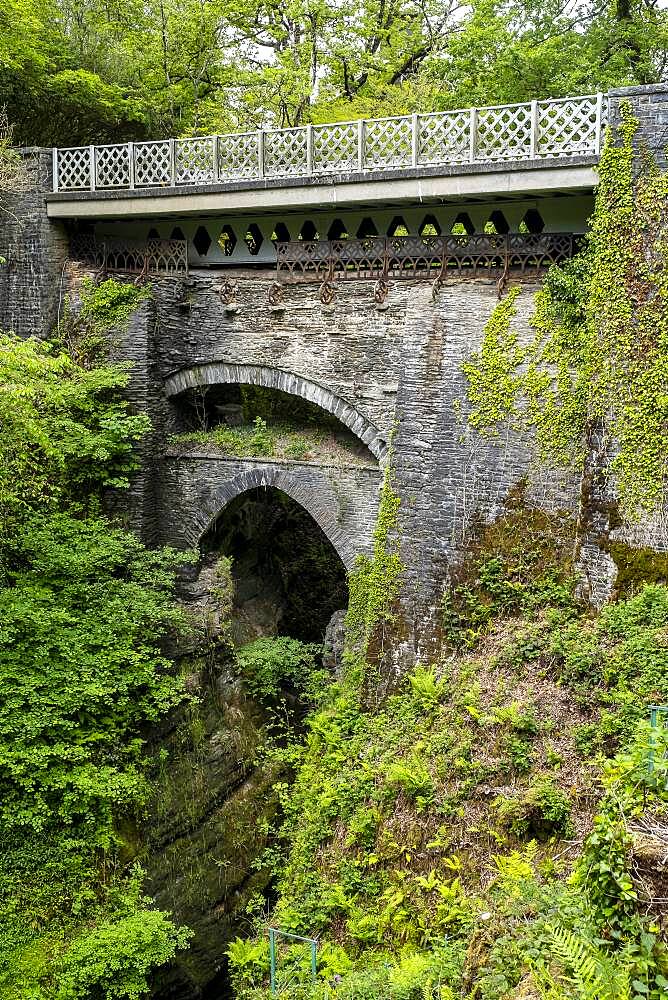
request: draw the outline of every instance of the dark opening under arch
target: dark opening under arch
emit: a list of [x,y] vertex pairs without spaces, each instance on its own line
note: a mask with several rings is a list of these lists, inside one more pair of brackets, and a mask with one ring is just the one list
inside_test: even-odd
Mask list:
[[348,595],[346,569],[332,542],[314,518],[303,506],[276,486],[250,488],[240,493],[226,504],[200,542],[204,561],[212,561],[220,555],[231,557],[235,594],[233,629],[235,641],[242,643],[262,635],[288,635],[305,641],[322,642],[327,625],[333,613],[347,606]]

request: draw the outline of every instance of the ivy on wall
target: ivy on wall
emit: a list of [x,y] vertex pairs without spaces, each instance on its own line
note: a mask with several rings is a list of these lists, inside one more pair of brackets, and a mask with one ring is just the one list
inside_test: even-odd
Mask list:
[[668,424],[668,177],[644,149],[637,155],[635,140],[638,124],[628,104],[621,103],[619,124],[610,132],[598,167],[600,180],[590,231],[582,251],[571,262],[551,268],[536,298],[533,318],[534,338],[526,348],[520,348],[510,327],[517,290],[513,289],[497,307],[485,329],[482,350],[463,367],[469,382],[468,396],[473,408],[470,421],[477,430],[492,432],[502,420],[515,417],[534,432],[541,460],[549,464],[581,469],[591,435],[603,429],[609,457],[608,475],[615,481],[621,518],[631,521],[664,505],[668,476],[665,442]]
[[349,575],[349,603],[346,618],[346,639],[348,660],[358,664],[370,655],[372,645],[381,655],[385,645],[385,633],[393,618],[393,607],[399,591],[399,578],[403,567],[401,562],[396,535],[400,498],[393,492],[391,480],[391,467],[389,463],[385,471],[380,500],[379,510],[373,540],[373,554],[371,558],[364,556],[359,557],[354,572]]
[[469,424],[478,429],[488,429],[511,416],[522,383],[517,371],[525,352],[518,344],[517,334],[511,329],[511,322],[516,313],[516,300],[520,292],[519,286],[514,286],[499,303],[485,326],[480,355],[473,355],[470,362],[464,364],[463,369],[469,381],[468,397],[474,408],[469,416]]

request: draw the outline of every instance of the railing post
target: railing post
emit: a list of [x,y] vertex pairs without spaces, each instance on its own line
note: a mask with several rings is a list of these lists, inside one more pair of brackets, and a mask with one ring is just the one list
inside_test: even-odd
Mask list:
[[311,124],[306,125],[306,170],[307,176],[311,176],[313,173],[313,129]]
[[176,143],[174,139],[170,139],[169,142],[170,175],[170,186],[175,187],[176,185]]
[[364,169],[365,153],[365,120],[359,120],[358,123],[357,161],[358,169],[361,173]]
[[469,156],[470,162],[474,162],[477,156],[478,138],[478,108],[470,108],[470,143]]
[[265,134],[263,130],[259,130],[257,134],[258,173],[258,177],[262,179],[265,175]]
[[127,148],[128,152],[128,185],[130,190],[134,190],[135,186],[134,154],[134,144],[130,141]]
[[271,994],[275,996],[276,990],[276,961],[275,938],[275,932],[273,928],[269,928],[270,961],[270,984]]
[[599,156],[601,152],[603,127],[603,93],[599,92],[597,95],[595,132],[595,153]]
[[89,166],[90,188],[91,191],[95,191],[96,186],[95,167],[95,145],[89,145]]
[[58,168],[58,150],[55,146],[52,150],[52,188],[54,193],[57,193],[59,189]]
[[220,179],[219,154],[219,136],[215,135],[212,140],[213,168],[213,174],[214,182],[218,183]]
[[411,147],[412,145],[412,166],[417,168],[419,159],[419,116],[415,112],[412,116]]
[[530,158],[533,159],[537,157],[539,143],[538,124],[538,104],[537,100],[532,100],[531,105],[530,144]]

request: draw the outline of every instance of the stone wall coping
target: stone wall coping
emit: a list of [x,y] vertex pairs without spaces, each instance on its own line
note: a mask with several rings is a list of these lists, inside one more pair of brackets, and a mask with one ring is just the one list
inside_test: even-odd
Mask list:
[[197,451],[192,451],[185,454],[167,449],[164,453],[164,459],[169,460],[185,461],[192,460],[202,460],[229,463],[248,463],[259,466],[271,466],[278,465],[292,467],[322,469],[338,471],[342,470],[372,472],[376,474],[382,471],[380,465],[345,463],[329,463],[302,461],[286,459],[250,456],[246,457],[223,456],[207,451],[203,452]]
[[616,88],[608,91],[608,97],[638,96],[664,93],[668,94],[668,81],[653,84],[634,86]]

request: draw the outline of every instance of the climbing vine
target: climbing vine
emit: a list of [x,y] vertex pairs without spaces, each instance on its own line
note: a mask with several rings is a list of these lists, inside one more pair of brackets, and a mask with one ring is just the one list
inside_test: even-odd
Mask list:
[[668,422],[668,291],[668,177],[645,150],[636,151],[637,122],[628,105],[621,104],[619,123],[608,137],[599,166],[600,181],[590,230],[582,251],[573,260],[548,272],[531,321],[536,335],[524,351],[519,348],[508,324],[514,299],[509,295],[497,308],[486,328],[482,351],[465,366],[472,406],[471,424],[479,430],[488,430],[514,415],[534,432],[541,460],[551,464],[580,468],[592,435],[602,431],[609,457],[608,474],[616,484],[620,515],[628,521],[661,507],[665,499],[668,474],[665,441]]
[[496,306],[484,329],[483,340],[480,355],[475,354],[463,367],[469,381],[468,397],[473,409],[469,417],[470,424],[478,430],[494,429],[499,422],[509,417],[514,407],[521,384],[517,369],[523,358],[524,352],[518,344],[517,334],[511,329],[511,322],[516,313],[516,301],[521,289],[515,285]]
[[91,278],[84,278],[79,289],[79,304],[76,310],[70,301],[66,301],[63,314],[59,321],[55,339],[58,346],[64,347],[74,360],[86,367],[99,363],[108,357],[112,333],[125,330],[133,313],[143,301],[151,296],[150,286],[139,287],[110,278],[97,285]]
[[393,491],[391,481],[391,466],[389,463],[385,471],[376,526],[374,533],[372,558],[364,556],[359,558],[355,569],[349,579],[349,604],[346,619],[346,640],[349,654],[362,658],[366,657],[374,639],[378,639],[381,645],[385,629],[393,619],[393,606],[398,593],[400,575],[402,568],[396,536],[400,499]]

